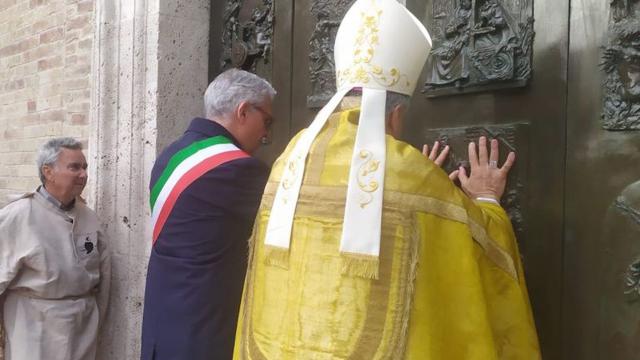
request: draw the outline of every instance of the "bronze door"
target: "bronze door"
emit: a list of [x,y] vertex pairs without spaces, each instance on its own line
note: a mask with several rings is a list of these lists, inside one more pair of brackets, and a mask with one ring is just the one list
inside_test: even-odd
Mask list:
[[640,34],[638,13],[640,4],[636,1],[585,1],[572,3],[568,69],[567,142],[565,179],[564,288],[563,318],[564,356],[588,359],[640,359],[640,303],[639,299],[640,217],[640,142],[640,100],[637,79],[640,63],[637,44]]
[[[503,150],[515,149],[518,157],[503,204],[511,216],[518,236],[544,359],[633,359],[640,355],[640,264],[640,126],[634,105],[640,95],[640,62],[634,57],[638,32],[632,20],[639,4],[632,0],[587,0],[579,2],[564,0],[406,0],[407,7],[426,24],[434,39],[434,49],[412,101],[405,129],[406,140],[416,146],[437,140],[453,145],[453,153],[447,167],[457,166],[467,156],[465,143],[483,133],[499,139]],[[259,156],[271,163],[295,133],[306,126],[334,90],[332,54],[333,38],[341,17],[353,0],[232,0],[212,2],[211,75],[217,74],[223,66],[240,66],[268,77],[279,91],[275,105],[276,122],[272,144],[264,147]],[[620,21],[626,25],[624,34],[610,40],[611,31],[620,31]]]

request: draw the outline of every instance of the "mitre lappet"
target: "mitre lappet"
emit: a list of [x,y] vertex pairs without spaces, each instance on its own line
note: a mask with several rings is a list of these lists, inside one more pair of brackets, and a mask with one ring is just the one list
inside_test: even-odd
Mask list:
[[341,257],[343,274],[378,279],[378,270],[381,235],[386,149],[385,135],[385,102],[388,91],[412,96],[431,47],[431,39],[423,24],[396,0],[358,0],[348,10],[337,32],[334,50],[337,86],[337,92],[319,112],[308,128],[303,131],[285,163],[281,180],[276,192],[266,231],[265,244],[268,262],[285,266],[287,262],[296,207],[305,172],[306,160],[313,142],[345,95],[354,88],[362,88],[359,120],[348,181],[343,226],[339,249]]

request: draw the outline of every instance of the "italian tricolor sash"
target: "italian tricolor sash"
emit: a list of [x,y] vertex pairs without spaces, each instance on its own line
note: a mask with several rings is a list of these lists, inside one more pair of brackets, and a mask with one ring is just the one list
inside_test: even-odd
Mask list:
[[194,143],[173,155],[161,175],[153,186],[151,192],[150,205],[152,210],[151,221],[153,232],[153,242],[155,243],[168,217],[181,193],[192,183],[204,174],[222,164],[236,159],[249,157],[249,155],[237,147],[227,138],[223,136],[214,136]]

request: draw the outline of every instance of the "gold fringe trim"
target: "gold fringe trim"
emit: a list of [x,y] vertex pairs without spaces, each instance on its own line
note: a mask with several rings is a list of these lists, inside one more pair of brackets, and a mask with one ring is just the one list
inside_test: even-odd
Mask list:
[[289,248],[282,248],[271,246],[265,245],[265,264],[278,267],[285,269],[289,268]]
[[406,286],[406,291],[404,307],[402,310],[402,319],[399,342],[394,353],[394,359],[403,359],[405,358],[408,342],[408,334],[410,322],[411,309],[414,303],[414,297],[419,260],[419,250],[421,235],[419,231],[418,220],[414,214],[410,227],[412,230],[409,238],[411,243],[410,244],[409,254],[410,262],[408,274],[408,280]]
[[378,280],[379,276],[379,257],[377,256],[366,255],[341,252],[341,273],[347,275],[369,279]]

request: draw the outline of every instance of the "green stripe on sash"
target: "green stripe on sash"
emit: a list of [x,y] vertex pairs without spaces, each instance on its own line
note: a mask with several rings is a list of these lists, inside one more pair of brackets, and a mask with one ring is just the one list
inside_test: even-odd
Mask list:
[[153,209],[158,196],[167,181],[173,172],[184,160],[201,150],[215,145],[231,143],[231,140],[221,135],[198,141],[193,143],[187,147],[179,151],[172,156],[167,165],[151,190],[150,201],[151,210]]

